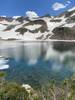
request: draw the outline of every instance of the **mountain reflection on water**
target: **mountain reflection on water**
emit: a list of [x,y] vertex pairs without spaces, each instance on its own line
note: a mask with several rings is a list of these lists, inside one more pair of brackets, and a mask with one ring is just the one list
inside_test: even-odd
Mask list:
[[0,70],[3,70],[7,72],[7,77],[6,79],[13,81],[14,81],[18,82],[22,84],[22,83],[26,83],[32,85],[38,86],[44,84],[45,84],[51,80],[52,79],[56,79],[58,81],[62,80],[68,77],[69,77],[75,73],[75,43],[73,42],[52,42],[48,41],[44,42],[28,42],[10,41],[1,41],[0,44]]

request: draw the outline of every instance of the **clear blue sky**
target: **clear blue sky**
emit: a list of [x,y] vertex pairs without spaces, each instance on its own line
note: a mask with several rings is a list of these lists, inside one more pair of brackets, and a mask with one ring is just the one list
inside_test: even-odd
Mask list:
[[[47,14],[54,15],[58,14],[74,6],[75,6],[75,0],[0,0],[0,15],[12,16],[25,15],[25,12],[30,10],[34,11],[40,16]],[[53,10],[52,6],[55,2],[59,2],[65,4],[66,4],[67,1],[71,1],[71,2],[66,8],[55,11]]]

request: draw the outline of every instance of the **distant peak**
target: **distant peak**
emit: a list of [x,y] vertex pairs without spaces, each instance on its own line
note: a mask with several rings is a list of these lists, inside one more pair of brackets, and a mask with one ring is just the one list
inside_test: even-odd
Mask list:
[[13,16],[14,19],[16,19],[22,16]]
[[4,15],[0,16],[3,17],[7,17]]

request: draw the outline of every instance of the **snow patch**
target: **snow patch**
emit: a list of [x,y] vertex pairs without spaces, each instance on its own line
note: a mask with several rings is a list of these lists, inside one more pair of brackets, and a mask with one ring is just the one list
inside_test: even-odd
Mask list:
[[9,67],[8,63],[7,65],[8,60],[3,59],[5,58],[0,58],[0,70],[8,69]]
[[68,12],[75,10],[75,6],[67,11],[70,11]]
[[24,27],[30,30],[34,30],[40,28],[42,26],[39,24],[35,25],[31,25],[27,26]]

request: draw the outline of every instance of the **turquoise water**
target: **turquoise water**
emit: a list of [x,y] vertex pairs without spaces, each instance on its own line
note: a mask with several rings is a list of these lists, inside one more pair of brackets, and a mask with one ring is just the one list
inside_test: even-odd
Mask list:
[[10,41],[1,41],[0,44],[0,71],[3,70],[8,73],[7,74],[6,80],[16,81],[17,83],[24,84],[30,84],[32,86],[38,86],[46,84],[53,79],[54,79],[58,82],[62,82],[60,81],[63,80],[67,78],[70,78],[74,73],[75,75],[75,43],[65,42],[32,42],[28,42]]

